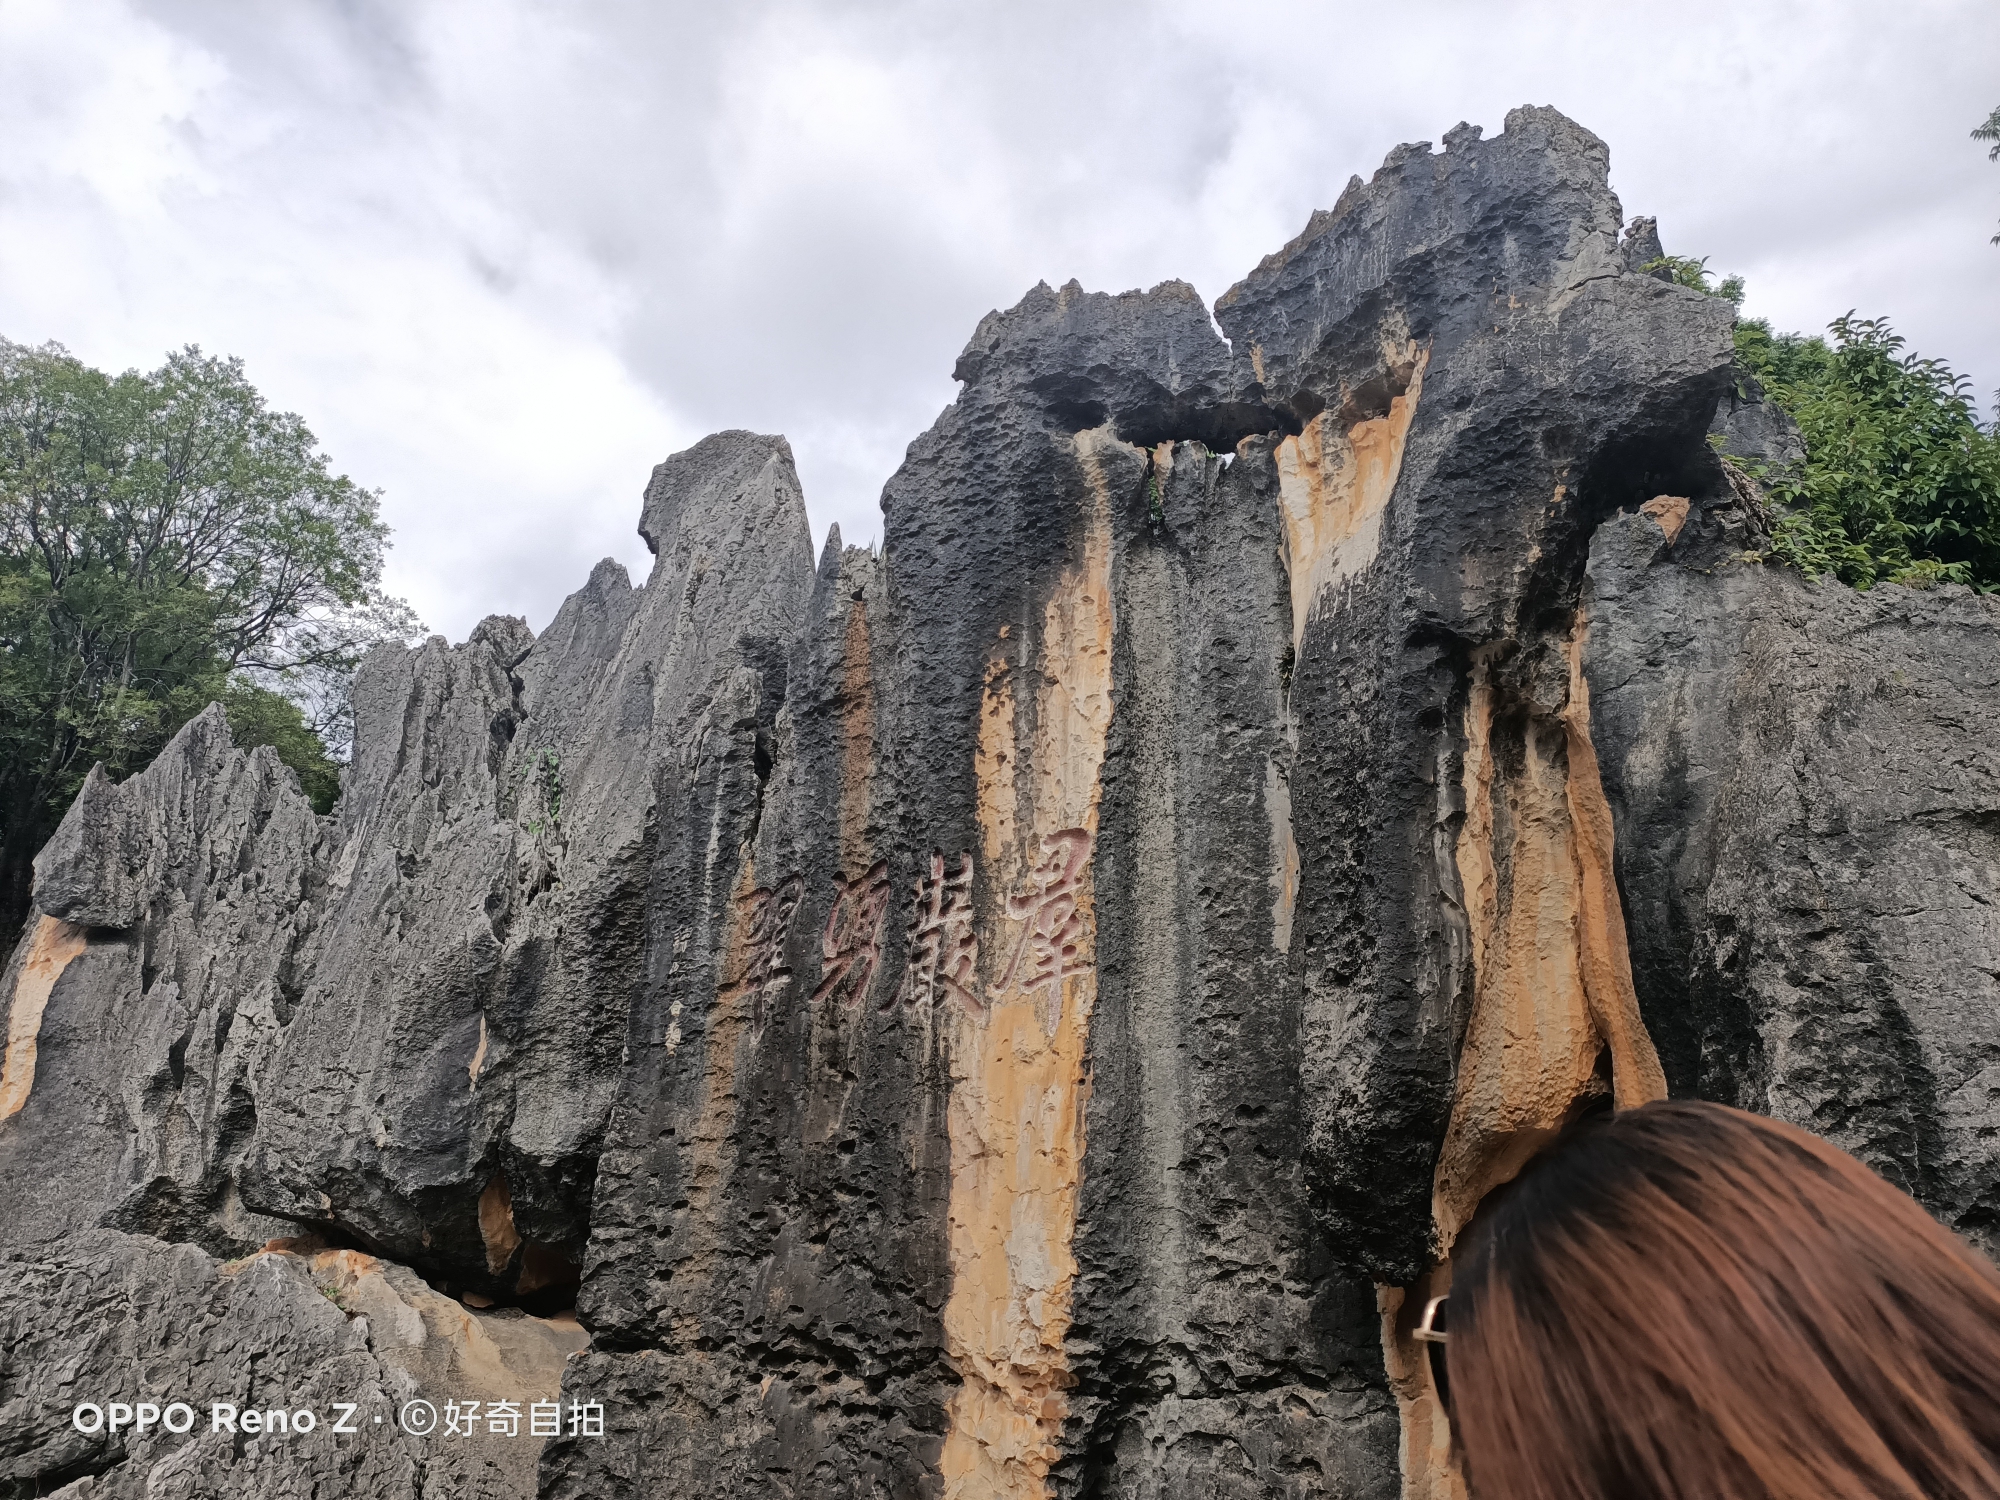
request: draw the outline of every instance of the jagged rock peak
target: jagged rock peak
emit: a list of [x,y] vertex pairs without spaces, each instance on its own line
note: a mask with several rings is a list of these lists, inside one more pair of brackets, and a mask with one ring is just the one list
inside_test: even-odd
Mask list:
[[713,546],[746,532],[766,532],[788,539],[806,527],[806,515],[790,445],[784,437],[732,430],[711,435],[657,465],[647,488],[639,532],[657,559],[680,550]]

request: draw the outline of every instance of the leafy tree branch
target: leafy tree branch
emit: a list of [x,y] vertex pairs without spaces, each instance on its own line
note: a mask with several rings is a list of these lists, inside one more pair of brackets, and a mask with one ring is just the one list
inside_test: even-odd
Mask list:
[[301,417],[271,410],[246,377],[241,362],[181,349],[151,373],[94,371],[54,343],[35,348],[0,341],[0,792],[0,921],[25,916],[30,862],[93,763],[121,776],[143,767],[176,730],[210,701],[223,701],[240,744],[273,744],[322,811],[338,793],[338,762],[351,736],[345,681],[368,647],[421,629],[406,605],[380,591],[387,532],[376,495],[335,472]]
[[1919,586],[1947,581],[2000,590],[2000,435],[1980,425],[1967,380],[1942,362],[1905,352],[1905,342],[1884,319],[1861,319],[1850,313],[1832,321],[1828,338],[1774,335],[1764,320],[1739,321],[1736,339],[1739,360],[1798,425],[1808,454],[1796,472],[1770,477],[1769,495],[1782,508],[1775,535],[1776,555],[1815,576],[1830,574],[1859,588],[1885,580]]
[[[1806,449],[1805,461],[1778,474],[1736,458],[1758,478],[1777,507],[1772,556],[1815,577],[1832,577],[1860,589],[1885,581],[1920,587],[1947,581],[2000,592],[2000,430],[1980,423],[1968,380],[1942,361],[1915,355],[1885,319],[1862,319],[1851,312],[1830,323],[1827,337],[1774,333],[1767,320],[1738,318],[1734,334],[1737,364],[1797,426]],[[1705,258],[1660,257],[1640,269],[1739,306],[1745,287],[1740,275],[1712,285]],[[2000,111],[1994,112],[1993,138],[2000,141]]]

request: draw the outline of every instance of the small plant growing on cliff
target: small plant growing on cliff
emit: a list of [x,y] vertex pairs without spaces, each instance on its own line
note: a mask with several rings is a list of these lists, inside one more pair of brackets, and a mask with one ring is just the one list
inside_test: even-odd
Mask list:
[[1740,305],[1745,294],[1745,281],[1741,275],[1731,275],[1716,285],[1710,285],[1710,272],[1706,269],[1707,258],[1662,256],[1640,266],[1641,273],[1651,274],[1662,272],[1675,284]]
[[561,830],[563,788],[560,761],[553,751],[544,749],[540,754],[535,765],[534,778],[538,801],[542,816],[531,825],[531,831],[539,832],[544,818],[551,832],[559,834]]
[[528,840],[522,852],[523,863],[520,873],[526,899],[532,900],[538,893],[560,884],[555,864],[563,846],[562,817],[564,789],[560,757],[551,749],[542,749],[529,759],[518,775],[518,783],[531,799],[531,813],[524,825]]
[[1910,354],[1885,319],[1860,319],[1849,313],[1830,324],[1830,339],[1773,333],[1764,320],[1742,320],[1735,331],[1738,360],[1797,424],[1807,449],[1804,463],[1769,483],[1770,498],[1780,507],[1772,551],[1812,576],[1832,576],[1859,588],[1884,580],[1920,586],[1947,581],[2000,590],[2000,434],[1980,424],[1964,378],[1941,361]]

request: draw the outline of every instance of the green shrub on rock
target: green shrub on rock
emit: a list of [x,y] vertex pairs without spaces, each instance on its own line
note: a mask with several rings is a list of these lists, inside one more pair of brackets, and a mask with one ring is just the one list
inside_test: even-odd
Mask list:
[[1742,319],[1735,330],[1739,362],[1798,425],[1807,452],[1802,466],[1764,478],[1778,511],[1773,553],[1813,576],[1831,575],[1857,588],[1888,580],[1919,586],[1947,581],[2000,590],[2000,434],[1980,424],[1964,378],[1941,361],[1904,353],[1904,341],[1884,319],[1860,319],[1849,313],[1830,324],[1830,339],[1773,333],[1764,319]]

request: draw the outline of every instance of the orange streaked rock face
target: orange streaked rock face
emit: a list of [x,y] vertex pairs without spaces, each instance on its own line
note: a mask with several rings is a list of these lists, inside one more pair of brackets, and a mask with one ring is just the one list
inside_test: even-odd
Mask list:
[[497,1275],[504,1271],[522,1242],[514,1221],[511,1193],[504,1173],[496,1172],[480,1195],[478,1217],[488,1270]]
[[952,1287],[943,1313],[947,1351],[963,1382],[950,1400],[941,1469],[948,1497],[1036,1500],[1045,1495],[1072,1384],[1064,1346],[1077,1267],[1072,1248],[1084,1149],[1087,1044],[1095,991],[1091,855],[1097,828],[1099,777],[1110,720],[1112,634],[1110,503],[1097,450],[1109,437],[1088,431],[1075,440],[1097,502],[1078,564],[1062,575],[1044,610],[1038,660],[1017,671],[1035,684],[1032,726],[1017,731],[1008,667],[989,675],[978,762],[981,845],[997,897],[981,915],[981,949],[990,965],[983,1007],[953,1007],[951,1033],[949,1260]]
[[1640,512],[1652,518],[1660,527],[1669,545],[1676,541],[1686,523],[1691,502],[1687,497],[1659,495],[1639,506]]
[[1420,400],[1429,350],[1407,340],[1404,347],[1387,349],[1389,370],[1401,388],[1388,400],[1386,413],[1357,418],[1346,406],[1325,408],[1296,437],[1287,437],[1278,445],[1279,496],[1287,537],[1286,559],[1291,581],[1295,647],[1303,643],[1307,625],[1324,591],[1370,564],[1379,548],[1381,520],[1400,474],[1406,442]]
[[4,1068],[0,1068],[0,1120],[16,1114],[25,1106],[34,1085],[40,1024],[51,993],[66,967],[86,947],[86,928],[48,915],[39,915],[9,1009]]
[[[1590,1099],[1609,1091],[1618,1109],[1666,1097],[1666,1079],[1639,1011],[1613,864],[1613,826],[1591,737],[1589,683],[1583,672],[1588,620],[1578,609],[1560,651],[1567,670],[1566,700],[1553,715],[1507,694],[1491,650],[1475,655],[1465,720],[1464,787],[1466,813],[1456,848],[1472,952],[1476,994],[1460,1048],[1453,1110],[1434,1179],[1433,1223],[1444,1261],[1413,1288],[1382,1290],[1384,1358],[1404,1417],[1404,1500],[1450,1500],[1464,1490],[1450,1459],[1449,1429],[1430,1381],[1422,1347],[1408,1336],[1424,1300],[1449,1288],[1449,1249],[1487,1193],[1513,1178]],[[1509,721],[1504,755],[1496,744],[1496,717]]]
[[1456,848],[1472,944],[1476,997],[1459,1054],[1458,1087],[1434,1187],[1434,1217],[1446,1252],[1483,1195],[1514,1176],[1597,1087],[1601,1056],[1616,1106],[1629,1107],[1666,1095],[1665,1077],[1639,1014],[1612,864],[1613,831],[1589,731],[1589,687],[1580,667],[1587,624],[1579,612],[1564,648],[1569,672],[1567,703],[1557,715],[1520,714],[1519,761],[1503,774],[1495,771],[1495,687],[1490,659],[1476,660],[1465,725],[1466,818]]
[[[239,1311],[205,1346],[225,1392],[243,1353],[309,1370],[381,1331],[384,1393],[434,1354],[441,1380],[569,1291],[595,1342],[562,1364],[563,1399],[605,1403],[606,1432],[509,1469],[490,1498],[974,1495],[1463,1497],[1412,1325],[1477,1201],[1585,1099],[1651,1097],[1663,1062],[1676,1090],[1825,1121],[1960,1229],[1991,1222],[1996,1093],[1992,600],[1816,588],[1749,560],[1762,510],[1705,439],[1731,370],[1730,307],[1642,275],[1649,233],[1622,231],[1602,142],[1548,110],[1519,110],[1499,139],[1400,149],[1212,307],[1181,282],[1117,296],[1044,286],[981,322],[955,372],[962,388],[884,487],[881,545],[813,551],[787,443],[721,432],[656,470],[641,527],[657,559],[642,588],[608,561],[541,632],[489,619],[464,646],[374,653],[356,683],[356,753],[339,811],[315,818],[271,750],[238,751],[217,707],[125,785],[94,777],[39,870],[38,909],[89,925],[90,946],[45,1002],[31,1106],[0,1121],[0,1283],[29,1351],[9,1363],[47,1419],[19,1476],[46,1489],[82,1472],[58,1393],[144,1369],[97,1329],[136,1314],[148,1347],[199,1348],[218,1275]],[[488,1500],[425,1452],[370,1444],[298,1465],[301,1487],[394,1500],[423,1487]],[[229,1276],[201,1264],[312,1227],[381,1256],[262,1255]],[[254,1488],[253,1455],[214,1451],[202,1493]],[[132,1485],[179,1482],[164,1455],[99,1451]]]

